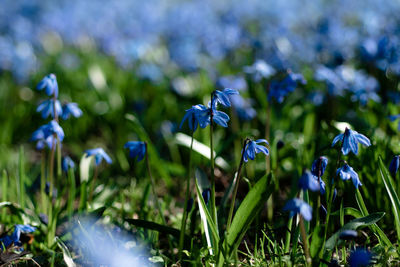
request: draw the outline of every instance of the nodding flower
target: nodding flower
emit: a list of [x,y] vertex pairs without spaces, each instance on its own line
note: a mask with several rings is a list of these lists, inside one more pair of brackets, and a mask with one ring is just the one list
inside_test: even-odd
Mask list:
[[312,163],[311,171],[313,175],[319,177],[323,176],[324,173],[327,165],[328,164],[328,160],[325,156],[321,156]]
[[263,139],[259,139],[255,141],[251,140],[249,140],[245,147],[243,155],[242,155],[245,162],[249,161],[247,160],[249,159],[254,160],[255,158],[256,153],[260,153],[261,152],[268,156],[269,155],[269,151],[268,150],[265,146],[259,145],[259,143],[266,143],[267,145],[269,144],[267,140]]
[[103,159],[109,164],[113,163],[112,162],[111,158],[108,155],[102,148],[94,148],[96,149],[87,150],[85,151],[86,155],[86,157],[94,156],[95,158],[95,165],[98,166],[101,162]]
[[76,118],[81,117],[83,113],[81,109],[79,108],[77,103],[66,103],[68,104],[64,104],[62,108],[62,114],[61,116],[63,120],[67,120],[71,115]]
[[55,118],[55,114],[58,114],[56,115],[61,116],[63,111],[60,103],[57,99],[54,103],[54,99],[50,99],[43,101],[37,108],[36,112],[41,112],[42,118],[44,118],[44,119],[51,115],[52,118]]
[[138,141],[128,141],[124,146],[124,148],[128,148],[129,150],[129,154],[131,158],[136,158],[137,156],[137,161],[141,161],[144,157],[146,152],[146,145],[144,142]]
[[357,190],[359,186],[362,186],[362,184],[359,178],[357,173],[355,172],[351,166],[350,166],[345,162],[343,166],[337,169],[337,175],[339,175],[340,176],[342,180],[347,180],[352,179],[352,181]]
[[370,140],[365,136],[361,134],[360,134],[356,131],[346,128],[344,133],[337,135],[334,139],[332,143],[333,147],[337,142],[342,141],[342,145],[341,150],[343,155],[347,155],[351,150],[356,156],[358,153],[358,143],[360,143],[367,147],[371,145]]
[[46,94],[50,96],[53,95],[57,98],[58,96],[58,85],[56,77],[56,75],[51,73],[43,78],[39,83],[37,86],[38,91],[39,90],[43,90],[44,89]]
[[393,176],[395,176],[399,168],[400,162],[400,156],[398,155],[396,156],[394,156],[391,162],[389,167],[389,171],[391,172]]
[[311,221],[312,217],[312,210],[311,206],[302,200],[298,198],[294,198],[294,199],[289,200],[286,204],[283,209],[285,211],[290,211],[290,215],[292,218],[295,214],[300,213],[303,218],[308,221]]

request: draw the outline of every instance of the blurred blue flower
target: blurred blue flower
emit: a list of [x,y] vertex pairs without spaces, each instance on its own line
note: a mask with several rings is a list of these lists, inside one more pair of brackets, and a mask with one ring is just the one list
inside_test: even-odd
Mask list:
[[320,190],[320,185],[318,181],[318,177],[314,176],[310,171],[306,170],[301,177],[298,183],[299,188],[303,190],[307,190],[316,191]]
[[369,146],[371,145],[370,140],[365,136],[361,134],[360,134],[356,131],[351,130],[347,128],[346,128],[344,133],[342,134],[337,135],[334,139],[332,143],[333,147],[337,142],[341,141],[342,143],[341,152],[342,150],[343,155],[347,155],[350,151],[357,155],[358,153],[358,143],[360,143],[368,147]]
[[207,188],[203,190],[202,195],[203,198],[206,205],[208,204],[211,194],[211,192],[210,188]]
[[358,233],[356,231],[352,230],[344,230],[340,233],[339,238],[343,240],[348,240],[355,239],[358,235]]
[[269,155],[269,151],[268,150],[265,146],[259,145],[257,144],[262,143],[266,143],[267,145],[269,144],[267,140],[263,139],[259,139],[255,141],[251,140],[249,140],[245,147],[243,157],[244,161],[247,162],[248,160],[249,159],[254,160],[255,158],[256,153],[260,153],[261,152],[268,156]]
[[325,171],[326,167],[328,163],[328,159],[324,156],[322,156],[317,159],[313,161],[311,169],[312,174],[318,177],[322,177]]
[[36,148],[39,150],[43,149],[46,145],[51,149],[54,142],[55,145],[58,139],[53,136],[55,135],[57,136],[60,142],[62,142],[64,138],[64,132],[60,125],[54,120],[52,120],[47,124],[40,126],[32,135],[30,140],[33,141],[38,141],[37,144]]
[[128,148],[129,150],[129,154],[131,158],[136,158],[137,156],[137,161],[141,161],[144,157],[146,152],[146,145],[144,142],[138,141],[128,141],[124,146],[124,148]]
[[289,72],[287,76],[281,81],[272,81],[270,85],[269,94],[269,99],[274,98],[280,103],[282,103],[284,99],[285,96],[291,92],[293,92],[299,83],[304,84],[306,84],[306,80],[304,78],[302,74],[300,74]]
[[77,103],[66,103],[68,104],[64,104],[62,108],[62,114],[61,116],[63,120],[67,120],[71,115],[76,118],[81,117],[83,113],[81,109],[79,108]]
[[[30,233],[35,231],[36,229],[35,227],[28,225],[24,225],[17,224],[15,227],[14,231],[11,235],[7,235],[1,238],[0,237],[0,242],[2,242],[5,248],[7,248],[11,245],[14,244],[14,246],[21,246],[20,237],[21,233]],[[3,246],[0,246],[1,250]]]
[[339,175],[340,176],[342,180],[347,180],[352,179],[352,181],[357,190],[359,186],[362,186],[362,184],[360,180],[359,179],[358,175],[353,169],[353,168],[346,163],[343,166],[337,169],[337,175]]
[[350,267],[355,267],[368,266],[371,264],[372,254],[367,250],[359,247],[352,251],[348,260]]
[[180,127],[181,129],[183,124],[186,120],[188,120],[188,124],[190,129],[194,132],[197,128],[199,124],[201,128],[205,128],[210,122],[209,117],[209,109],[205,106],[200,104],[198,105],[192,106],[192,108],[188,109],[185,114],[181,122]]
[[37,112],[41,112],[42,118],[46,118],[51,115],[53,119],[54,117],[55,119],[55,115],[54,108],[58,117],[59,116],[62,114],[62,109],[59,100],[56,100],[55,104],[54,106],[54,101],[53,99],[49,99],[44,101],[37,107]]
[[69,169],[73,169],[75,168],[75,164],[73,160],[68,156],[67,156],[63,158],[62,163],[62,169],[64,172],[68,172]]
[[43,90],[44,89],[47,95],[52,96],[50,95],[55,95],[56,99],[58,96],[58,85],[56,77],[54,74],[49,74],[42,79],[37,86],[38,91],[39,90]]
[[294,198],[294,199],[289,200],[286,204],[283,209],[285,211],[290,211],[290,217],[293,217],[295,214],[300,213],[303,218],[308,221],[311,221],[312,217],[312,210],[311,206],[302,200],[298,198]]
[[[320,194],[323,195],[326,193],[326,187],[325,183],[321,178],[320,181]],[[335,198],[336,190],[336,188],[334,192],[334,196],[333,200]]]
[[259,82],[263,78],[267,79],[276,73],[276,71],[273,67],[268,64],[263,60],[257,59],[252,66],[245,66],[243,69],[244,72],[252,75],[252,77],[255,82]]
[[102,148],[96,148],[94,149],[87,150],[85,151],[86,157],[94,156],[95,158],[95,165],[98,166],[101,162],[103,159],[109,164],[113,163],[111,159]]
[[247,89],[247,85],[246,81],[243,77],[239,76],[227,75],[229,76],[224,76],[219,78],[217,82],[217,86],[220,88],[234,88],[240,91],[242,90],[246,90]]
[[400,164],[400,157],[399,155],[395,155],[397,156],[394,156],[389,166],[389,171],[393,174],[391,175],[395,176],[399,168]]
[[214,109],[215,110],[217,106],[217,104],[221,103],[222,105],[226,107],[230,107],[231,105],[230,101],[229,96],[233,95],[237,95],[240,93],[236,90],[228,88],[227,88],[222,91],[218,90],[215,90],[214,92],[212,101],[213,105],[212,106]]

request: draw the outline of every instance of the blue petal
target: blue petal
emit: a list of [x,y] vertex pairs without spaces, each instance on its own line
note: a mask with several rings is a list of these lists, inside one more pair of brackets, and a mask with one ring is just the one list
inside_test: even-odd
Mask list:
[[342,133],[338,135],[334,138],[334,139],[332,143],[332,148],[339,140],[340,142],[343,138],[343,134]]

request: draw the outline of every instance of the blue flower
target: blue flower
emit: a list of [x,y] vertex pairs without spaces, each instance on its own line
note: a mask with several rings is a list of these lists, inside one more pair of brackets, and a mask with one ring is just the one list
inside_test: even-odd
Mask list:
[[14,226],[16,227],[15,228],[13,233],[14,234],[5,236],[0,239],[0,242],[2,242],[5,248],[6,248],[13,244],[16,246],[21,246],[20,237],[21,233],[30,233],[35,231],[36,229],[35,227],[28,225],[22,225],[18,224]]
[[38,141],[36,148],[39,150],[43,149],[46,145],[51,149],[53,144],[54,142],[54,145],[57,141],[57,140],[54,135],[58,137],[59,141],[62,142],[64,138],[64,132],[60,125],[54,120],[52,120],[47,124],[43,125],[32,134],[31,141]]
[[396,157],[395,155],[391,162],[389,167],[389,171],[391,172],[393,176],[396,175],[397,172],[399,168],[400,162],[400,157],[398,154]]
[[83,113],[81,109],[79,108],[77,103],[70,103],[63,105],[62,110],[62,114],[61,116],[63,120],[67,120],[71,115],[76,118],[81,117]]
[[312,166],[311,170],[312,174],[318,177],[319,175],[319,177],[323,176],[324,173],[327,165],[328,164],[328,160],[326,157],[322,156],[312,162]]
[[[400,118],[400,114],[396,115],[392,115],[388,117],[391,122],[392,122]],[[398,129],[400,132],[400,121],[399,119],[398,125]]]
[[202,195],[203,198],[206,205],[208,204],[210,197],[211,192],[210,188],[207,188],[203,190]]
[[200,123],[200,128],[204,128],[210,123],[209,118],[209,110],[206,106],[199,104],[201,105],[196,105],[191,108],[187,110],[181,122],[180,127],[181,128],[183,124],[186,120],[188,120],[189,128],[194,132],[197,128]]
[[299,181],[298,186],[303,190],[307,190],[316,191],[320,190],[320,185],[318,181],[318,177],[314,176],[309,170],[305,171]]
[[240,93],[236,90],[228,88],[227,88],[222,91],[218,90],[216,90],[214,91],[213,98],[212,103],[213,101],[213,108],[216,109],[217,104],[221,103],[222,105],[226,107],[230,107],[231,105],[229,97],[231,95],[237,95]]
[[245,73],[248,73],[252,75],[254,81],[257,82],[264,78],[266,79],[275,74],[277,72],[276,71],[273,67],[268,64],[263,60],[257,59],[252,66],[245,66],[243,70],[244,70]]
[[103,159],[109,164],[113,163],[111,159],[102,148],[94,148],[96,149],[87,150],[85,151],[86,155],[86,157],[94,156],[95,158],[95,163],[97,167],[101,162]]
[[264,143],[268,144],[267,140],[263,139],[259,139],[255,141],[249,140],[245,147],[243,155],[242,155],[245,162],[249,161],[247,160],[249,159],[254,160],[255,158],[255,154],[261,152],[268,156],[269,154],[269,152],[267,148],[261,145],[257,145],[260,143]]
[[[320,194],[323,195],[326,193],[326,187],[325,183],[321,178],[320,181]],[[335,199],[336,190],[335,188],[334,197]]]
[[57,99],[58,95],[58,85],[56,77],[54,74],[49,74],[42,79],[37,86],[37,90],[41,90],[45,89],[46,94],[50,96],[54,94]]
[[304,84],[306,84],[306,81],[302,75],[300,74],[289,72],[289,73],[283,80],[278,82],[276,81],[271,82],[270,86],[269,97],[270,100],[273,96],[279,103],[282,103],[284,99],[285,96],[291,92],[293,92],[299,83]]
[[146,152],[146,145],[144,142],[136,141],[128,141],[124,146],[124,148],[128,148],[130,157],[135,158],[137,157],[137,161],[141,161],[144,157]]
[[358,153],[358,143],[360,143],[368,147],[369,146],[371,145],[370,140],[365,136],[355,131],[346,128],[344,133],[342,134],[337,135],[334,139],[332,143],[333,147],[338,141],[342,141],[342,145],[341,150],[343,154],[343,155],[347,155],[350,151],[357,155]]
[[[54,101],[53,99],[49,99],[45,101],[44,101],[38,106],[36,111],[39,112],[41,112],[42,118],[47,118],[50,114],[54,119],[56,113],[59,117],[62,113],[62,110],[60,102],[57,99],[54,106]],[[54,111],[54,107],[55,109],[56,112],[55,112]]]
[[359,179],[358,175],[353,169],[353,168],[346,163],[343,166],[337,169],[337,175],[339,175],[340,176],[342,180],[347,180],[352,179],[352,181],[357,190],[359,186],[362,186],[362,184],[360,180]]
[[68,156],[67,156],[63,158],[62,165],[62,169],[64,172],[68,172],[69,169],[73,169],[75,168],[75,164],[73,160]]
[[357,248],[357,249],[352,251],[348,260],[350,267],[356,267],[367,266],[371,264],[372,254],[367,250],[363,248]]
[[230,98],[232,105],[235,109],[239,118],[243,120],[250,120],[254,118],[257,114],[255,110],[252,106],[252,104],[251,99],[244,99],[242,96],[238,95],[232,95]]
[[344,230],[340,233],[339,238],[343,240],[348,240],[355,239],[358,235],[358,233],[356,231],[352,230]]
[[302,200],[298,198],[294,198],[294,199],[289,200],[286,204],[283,209],[285,211],[290,211],[290,215],[291,217],[298,213],[300,213],[303,217],[305,220],[310,221],[312,218],[312,210],[311,206]]

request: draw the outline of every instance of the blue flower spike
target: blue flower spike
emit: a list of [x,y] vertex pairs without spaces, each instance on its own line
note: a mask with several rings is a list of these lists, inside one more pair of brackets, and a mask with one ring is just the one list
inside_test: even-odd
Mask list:
[[305,190],[317,191],[320,190],[320,184],[318,181],[318,177],[314,176],[310,171],[306,170],[303,174],[299,181],[298,185],[300,189]]
[[61,116],[63,120],[67,120],[71,115],[76,118],[81,117],[83,113],[81,109],[79,108],[77,103],[68,103],[64,105],[63,104],[62,110],[62,114]]
[[58,96],[58,85],[57,81],[56,76],[55,74],[49,74],[42,79],[37,86],[37,89],[40,90],[45,90],[46,94],[50,96],[53,95],[57,98]]
[[265,144],[269,145],[268,141],[264,139],[259,139],[255,141],[249,140],[245,147],[243,155],[242,155],[246,163],[248,160],[249,159],[254,160],[255,158],[256,153],[260,153],[261,152],[265,154],[267,156],[269,155],[269,151],[268,150],[265,146],[261,145],[258,144],[263,143],[267,143]]
[[186,112],[181,122],[180,127],[181,129],[183,125],[183,124],[187,119],[189,127],[193,132],[198,128],[199,124],[201,128],[205,128],[210,122],[209,115],[209,109],[205,106],[200,104],[198,105],[192,106],[192,108],[186,110]]
[[399,168],[400,162],[400,155],[395,155],[397,156],[394,156],[389,166],[389,170],[392,175],[395,176]]
[[86,157],[94,156],[95,158],[95,165],[97,166],[101,163],[103,159],[109,164],[113,163],[112,162],[111,158],[108,155],[102,148],[94,148],[96,149],[87,150],[85,151],[86,155]]
[[362,186],[362,184],[359,178],[357,173],[355,172],[351,166],[349,166],[345,161],[345,164],[341,167],[337,169],[337,175],[339,175],[342,180],[347,180],[352,179],[352,181],[357,190],[359,186]]
[[294,198],[294,199],[289,200],[286,204],[283,209],[285,211],[290,211],[290,217],[292,217],[296,214],[300,213],[301,217],[302,215],[304,219],[308,221],[311,221],[312,217],[312,210],[311,206],[302,200],[298,198]]
[[62,109],[60,102],[57,99],[54,106],[54,99],[49,99],[45,101],[44,101],[38,106],[36,111],[39,112],[41,112],[42,118],[44,118],[44,119],[51,115],[52,118],[55,118],[55,114],[58,114],[56,115],[61,116],[63,112]]
[[51,149],[53,144],[57,142],[57,140],[54,136],[54,134],[57,136],[59,141],[62,142],[64,138],[64,132],[60,125],[54,120],[52,120],[47,124],[43,125],[32,134],[31,141],[38,141],[36,148],[39,150],[43,149],[46,145]]
[[317,176],[322,177],[325,171],[326,167],[328,163],[328,159],[326,157],[322,156],[312,162],[312,164],[311,171],[313,175]]
[[356,156],[358,153],[358,143],[360,143],[367,147],[371,145],[370,140],[365,136],[361,134],[360,134],[356,131],[346,128],[344,133],[337,135],[334,139],[332,143],[333,147],[337,142],[341,141],[342,143],[341,150],[343,154],[343,155],[347,155],[350,151],[354,153]]
[[372,254],[367,250],[363,248],[356,248],[356,249],[352,251],[348,260],[350,267],[354,267],[369,266],[371,263],[372,258]]
[[137,161],[141,161],[144,157],[146,152],[146,146],[145,142],[137,141],[128,141],[124,146],[124,148],[128,148],[129,150],[129,154],[131,158],[136,158],[137,156]]

